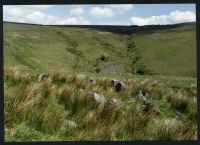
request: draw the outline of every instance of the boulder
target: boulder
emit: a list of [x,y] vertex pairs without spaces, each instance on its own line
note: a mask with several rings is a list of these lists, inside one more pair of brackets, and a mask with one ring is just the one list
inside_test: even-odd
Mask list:
[[61,125],[61,130],[64,130],[62,131],[69,129],[74,129],[78,127],[78,125],[73,121],[69,120],[65,120],[63,123],[62,127]]
[[100,104],[104,104],[105,103],[105,99],[103,95],[95,93],[93,93],[93,96],[96,102]]
[[117,85],[116,83],[115,88],[117,92],[124,91],[126,89],[126,85],[122,82],[117,82]]
[[40,73],[38,80],[39,82],[43,80],[48,78],[49,76],[49,74],[47,73],[42,73],[41,75]]
[[90,78],[90,80],[89,80],[91,84],[96,84],[96,80],[94,78]]
[[146,98],[148,95],[148,93],[145,94],[145,97],[142,93],[141,90],[140,90],[138,95],[136,97],[140,99],[143,99],[145,101],[148,99]]
[[111,86],[116,86],[117,83],[121,81],[114,79],[112,79],[111,82]]
[[111,99],[110,99],[109,103],[115,105],[113,104],[118,104],[120,101],[117,99],[113,99],[115,98]]

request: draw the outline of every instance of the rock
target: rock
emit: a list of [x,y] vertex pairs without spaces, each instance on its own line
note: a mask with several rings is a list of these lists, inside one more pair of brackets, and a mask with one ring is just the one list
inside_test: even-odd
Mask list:
[[175,114],[176,114],[176,118],[182,117],[181,116],[182,114],[180,112],[176,111]]
[[145,98],[149,95],[148,94],[147,92],[145,96],[144,96],[141,91],[142,90],[140,90],[138,95],[136,97],[140,99],[143,99],[144,101],[148,100]]
[[61,130],[64,130],[62,131],[69,129],[74,129],[78,127],[78,125],[73,121],[69,120],[65,120],[63,123],[62,127],[61,125]]
[[126,89],[126,85],[122,82],[118,80],[114,79],[112,79],[111,82],[111,86],[114,86],[117,92],[118,92],[122,91]]
[[111,86],[116,86],[116,85],[119,81],[120,80],[112,79],[111,82]]
[[90,78],[90,80],[89,80],[91,84],[96,84],[96,80],[94,78]]
[[49,74],[47,73],[42,73],[41,75],[40,73],[38,80],[39,82],[43,80],[48,78],[49,76]]
[[96,102],[102,104],[106,103],[105,102],[105,99],[103,95],[95,93],[94,92],[93,96]]
[[109,103],[115,105],[113,104],[118,104],[120,101],[117,99],[111,99],[109,102]]
[[115,87],[115,88],[117,92],[124,91],[126,89],[126,85],[122,82],[118,82]]

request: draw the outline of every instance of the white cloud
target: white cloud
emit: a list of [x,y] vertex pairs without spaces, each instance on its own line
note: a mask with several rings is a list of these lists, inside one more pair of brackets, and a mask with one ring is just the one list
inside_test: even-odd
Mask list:
[[3,14],[7,14],[7,15],[15,17],[19,17],[23,16],[29,11],[31,10],[27,10],[22,8],[18,6],[3,6]]
[[72,15],[80,15],[84,13],[84,9],[82,7],[78,6],[78,7],[71,9],[70,12]]
[[[53,25],[58,24],[56,25],[66,24],[83,25],[90,24],[90,22],[83,17],[79,16],[77,16],[66,18],[61,18],[47,14],[41,11],[42,10],[48,9],[48,8],[53,6],[51,5],[28,5],[24,6],[21,5],[17,6],[4,6],[3,9],[4,14],[5,14],[9,15],[8,20],[14,22],[29,23],[38,24]],[[83,13],[85,11],[80,7],[76,7],[73,9],[71,9],[71,13],[72,13],[75,15],[79,15]]]
[[133,25],[137,25],[141,26],[142,25],[163,24],[172,24],[186,22],[191,22],[196,21],[196,17],[195,13],[194,13],[190,11],[179,11],[177,10],[172,12],[168,15],[153,16],[144,18],[138,17],[133,17],[131,18],[131,22]]
[[114,13],[111,8],[104,8],[98,7],[94,7],[90,10],[90,14],[93,15],[93,16],[98,18],[103,17],[110,17],[114,16]]
[[84,18],[82,17],[70,17],[68,18],[59,20],[55,23],[58,25],[86,25],[90,24],[90,22]]
[[116,10],[117,13],[123,13],[132,9],[134,6],[133,4],[113,4],[109,6],[114,10]]
[[31,14],[24,17],[24,22],[34,23],[37,24],[42,24],[40,23],[45,24],[51,24],[56,21],[57,21],[58,18],[55,17],[50,15],[45,14],[39,11],[36,11]]
[[3,13],[8,15],[10,16],[17,17],[21,17],[26,15],[27,14],[37,10],[42,10],[47,9],[53,6],[54,5],[4,5],[3,8]]

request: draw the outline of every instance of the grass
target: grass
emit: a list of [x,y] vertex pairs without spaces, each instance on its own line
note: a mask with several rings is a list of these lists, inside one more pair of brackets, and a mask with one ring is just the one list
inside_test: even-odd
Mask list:
[[[147,70],[151,70],[154,75],[162,75],[186,77],[196,77],[196,35],[195,23],[187,23],[175,28],[168,28],[160,30],[148,30],[137,32],[132,35],[128,35],[111,33],[103,33],[94,29],[84,28],[70,28],[50,26],[43,26],[8,23],[4,22],[4,29],[3,27],[4,35],[4,63],[7,68],[11,68],[16,67],[21,70],[28,69],[44,71],[56,70],[60,72],[63,71],[72,72],[75,70],[78,72],[97,72],[113,65],[121,66],[115,73],[125,73],[130,72],[129,68],[132,61],[127,55],[128,42],[129,38],[133,39],[137,48],[140,51],[142,58],[140,63],[145,65]],[[99,61],[102,55],[110,58],[105,61]]]
[[[5,69],[4,74],[4,84],[5,100],[4,104],[5,122],[5,141],[45,141],[84,140],[171,140],[197,140],[197,132],[196,89],[195,81],[187,80],[194,85],[188,86],[191,90],[184,89],[184,87],[176,88],[170,86],[157,79],[146,76],[142,77],[130,77],[121,79],[127,86],[126,90],[122,92],[116,92],[114,88],[108,85],[113,76],[94,76],[97,82],[95,85],[89,83],[89,74],[74,74],[50,73],[50,77],[42,82],[38,82],[38,73],[23,72],[14,70]],[[108,103],[103,104],[99,104],[90,96],[90,92],[102,93],[108,102],[110,99],[115,98],[120,100],[119,104],[112,105]],[[148,92],[151,99],[149,109],[145,109],[141,106],[146,102],[135,98],[141,89],[143,93]],[[77,124],[76,128],[63,127],[65,120],[72,120]],[[159,115],[155,115],[150,109],[157,107],[163,112]],[[175,115],[176,110],[181,112],[182,116],[177,119]],[[127,102],[130,97],[134,98],[135,102]],[[192,90],[194,95],[187,92]]]
[[[4,40],[4,101],[5,141],[77,141],[82,140],[109,141],[144,140],[197,140],[197,97],[196,60],[195,23],[187,23],[174,28],[139,31],[131,35],[119,34],[98,31],[88,28],[67,28],[63,27],[30,25],[10,23],[4,22],[3,34]],[[112,79],[117,79],[123,82],[127,87],[124,91],[118,93],[110,83]],[[130,73],[130,66],[133,62],[132,57],[138,58],[137,63],[133,67],[135,73],[135,68],[140,67],[140,72],[144,75],[138,75]],[[96,93],[103,95],[106,101],[104,104],[97,103],[91,94]],[[138,54],[129,54],[128,45],[131,39],[136,46]],[[136,97],[141,90],[143,94],[148,93],[147,102]],[[38,81],[38,76],[44,72],[49,73],[49,77],[42,81]],[[102,70],[106,69],[112,69],[113,65],[120,68],[113,73],[107,73]],[[113,104],[109,103],[111,99],[118,99],[119,103]],[[96,84],[91,84],[89,80],[92,76],[96,81]],[[161,110],[159,115],[155,114],[156,109]],[[130,97],[135,101],[129,102]]]

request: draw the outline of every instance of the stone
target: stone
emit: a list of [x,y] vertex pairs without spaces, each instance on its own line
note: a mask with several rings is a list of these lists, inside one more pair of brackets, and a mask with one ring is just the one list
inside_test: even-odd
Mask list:
[[90,78],[90,80],[89,80],[91,84],[96,84],[96,80],[94,78]]
[[42,73],[41,75],[40,73],[38,80],[39,82],[43,80],[48,78],[49,76],[49,74],[47,73]]
[[93,96],[96,102],[102,104],[106,103],[105,102],[105,99],[103,95],[95,93],[94,92]]
[[61,125],[61,130],[64,130],[62,131],[69,129],[74,129],[78,127],[78,125],[73,121],[69,120],[65,120],[63,123],[62,127]]
[[120,101],[118,99],[114,99],[114,98],[110,100],[109,103],[115,105],[113,104],[118,104]]
[[145,96],[144,96],[141,91],[142,90],[140,90],[138,95],[136,97],[140,99],[143,99],[145,101],[148,99],[146,98],[148,95],[148,94],[147,92]]
[[118,82],[115,87],[115,88],[117,92],[124,91],[126,89],[126,85],[122,82]]
[[116,85],[119,81],[120,80],[112,79],[111,82],[111,86],[116,86]]

